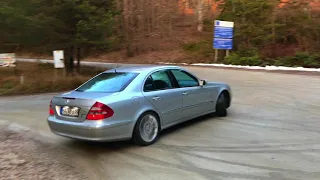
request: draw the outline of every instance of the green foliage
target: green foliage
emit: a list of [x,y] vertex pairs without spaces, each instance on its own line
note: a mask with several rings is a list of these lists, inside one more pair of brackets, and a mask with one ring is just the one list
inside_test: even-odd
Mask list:
[[1,88],[6,89],[10,89],[14,87],[15,86],[14,82],[10,81],[5,81],[1,86]]
[[258,54],[253,54],[250,56],[242,56],[243,54],[242,55],[238,53],[233,53],[228,57],[225,58],[224,61],[225,64],[240,65],[258,66],[273,65],[278,66],[295,67],[300,66],[298,67],[313,68],[320,68],[320,56],[318,55],[311,54],[313,55],[311,55],[305,52],[299,52],[294,56],[289,56],[281,58],[275,60],[269,59],[261,59]]
[[24,46],[45,49],[51,51],[55,49],[63,49],[73,47],[87,47],[109,48],[110,44],[109,39],[113,36],[113,32],[114,14],[115,16],[113,1],[83,0],[3,0],[0,4],[0,26],[2,27],[0,30],[0,46],[3,45],[13,44],[16,46]]
[[4,45],[27,46],[36,44],[37,39],[36,32],[38,30],[38,26],[36,22],[31,18],[32,8],[32,4],[27,0],[3,0],[0,4],[0,47],[2,50]]
[[277,59],[275,62],[275,65],[278,66],[285,66],[290,67],[299,66],[309,68],[320,68],[320,56],[318,55],[311,55],[305,52],[299,52],[294,56],[289,56]]
[[201,57],[213,57],[214,55],[214,50],[212,48],[212,42],[206,41],[205,40],[203,41],[195,42],[191,43],[187,43],[183,45],[183,49],[187,52]]
[[264,0],[254,0],[256,1],[248,0],[242,0],[240,1],[226,1],[222,7],[222,12],[219,19],[224,20],[231,21],[235,22],[235,37],[237,41],[236,46],[256,47],[263,46],[264,42],[269,41],[272,37],[270,36],[271,32],[270,19],[270,14],[272,14],[273,7],[268,1]]
[[[306,11],[308,8],[308,3],[303,3],[299,1],[294,1],[287,3],[285,7],[281,8],[278,7],[279,1],[277,0],[268,0],[270,1],[262,0],[226,0],[220,7],[221,13],[218,19],[230,21],[235,21],[235,37],[234,46],[236,50],[247,48],[255,48],[259,51],[263,50],[266,46],[274,44],[284,44],[295,45],[302,51],[319,52],[320,34],[320,19],[319,12],[310,12]],[[281,49],[276,50],[281,52]]]
[[204,41],[200,42],[188,43],[183,45],[183,49],[186,51],[193,52],[199,51],[203,46],[205,42],[206,41]]
[[245,65],[254,66],[258,66],[262,65],[263,61],[261,61],[261,60],[257,54],[252,56],[246,57],[240,56],[240,55],[236,53],[232,53],[230,56],[225,58],[224,63],[228,64],[237,65]]
[[207,18],[203,20],[203,31],[210,32],[214,31],[213,30],[214,24],[214,20],[208,19]]

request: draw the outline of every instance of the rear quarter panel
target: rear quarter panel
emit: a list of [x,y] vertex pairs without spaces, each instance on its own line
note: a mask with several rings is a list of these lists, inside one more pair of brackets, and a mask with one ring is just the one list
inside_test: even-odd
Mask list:
[[125,124],[129,124],[130,126],[130,132],[128,133],[132,134],[135,125],[140,116],[144,113],[148,111],[153,111],[159,115],[159,113],[154,107],[143,95],[141,91],[141,80],[139,80],[139,79],[140,74],[125,90],[121,92],[116,96],[109,98],[111,97],[104,97],[97,100],[100,101],[104,103],[110,107],[114,110],[114,116],[106,121],[114,121]]

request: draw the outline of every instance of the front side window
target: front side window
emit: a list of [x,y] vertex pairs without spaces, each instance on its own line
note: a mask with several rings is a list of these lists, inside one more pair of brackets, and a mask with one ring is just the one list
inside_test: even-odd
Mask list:
[[150,75],[147,79],[144,85],[144,91],[149,91],[162,90],[169,89],[173,88],[173,86],[169,77],[166,71],[159,71]]
[[138,73],[118,72],[105,72],[107,73],[102,73],[80,86],[76,91],[85,92],[97,92],[108,93],[119,92],[126,88],[131,82],[138,74]]
[[181,87],[192,87],[199,86],[199,82],[198,82],[197,78],[194,77],[188,73],[182,70],[178,70],[179,69],[175,70],[171,70],[172,73],[177,81],[177,82],[180,88]]

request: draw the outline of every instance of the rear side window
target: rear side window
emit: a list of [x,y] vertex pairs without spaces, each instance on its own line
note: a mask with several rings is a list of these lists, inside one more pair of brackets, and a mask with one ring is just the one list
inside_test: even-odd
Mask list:
[[117,72],[106,72],[108,73],[103,73],[97,76],[80,86],[76,91],[87,92],[97,92],[108,93],[119,92],[125,89],[138,74],[138,73]]
[[159,71],[150,75],[147,79],[144,85],[144,91],[149,91],[162,90],[174,88],[173,87],[172,83],[169,77],[167,72],[165,71]]

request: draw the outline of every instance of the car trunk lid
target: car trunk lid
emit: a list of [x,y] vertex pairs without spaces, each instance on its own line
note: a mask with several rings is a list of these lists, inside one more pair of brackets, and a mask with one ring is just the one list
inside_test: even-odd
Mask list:
[[[55,117],[60,120],[67,121],[82,122],[86,120],[86,117],[92,106],[101,98],[118,94],[119,93],[103,93],[87,92],[73,91],[54,97],[52,101],[52,106],[55,112]],[[77,112],[76,115],[72,113],[66,115],[66,112],[72,112],[70,111]]]

